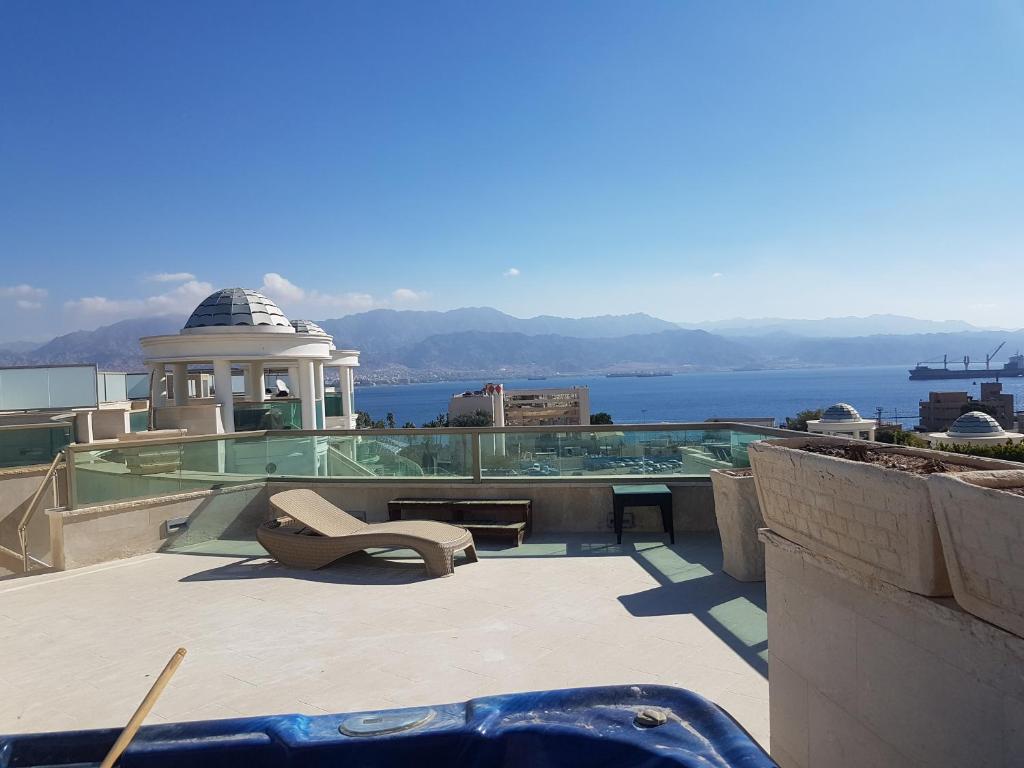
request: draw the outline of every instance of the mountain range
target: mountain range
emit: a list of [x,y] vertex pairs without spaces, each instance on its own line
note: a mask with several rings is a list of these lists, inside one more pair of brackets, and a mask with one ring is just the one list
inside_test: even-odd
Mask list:
[[696,328],[727,336],[758,336],[784,334],[818,338],[840,338],[879,335],[902,335],[928,333],[947,333],[1001,330],[1005,329],[979,327],[959,320],[934,321],[892,314],[873,314],[861,317],[853,316],[833,317],[821,319],[743,318],[679,325],[685,328]]
[[[977,361],[1005,340],[1004,355],[1024,346],[1024,332],[984,329],[957,321],[936,322],[893,315],[832,318],[816,321],[775,319],[723,321],[689,329],[642,313],[573,319],[550,316],[517,318],[491,308],[477,307],[447,311],[375,310],[317,322],[344,348],[360,349],[363,377],[436,378],[498,374],[507,376],[652,370],[680,372],[688,370],[819,366],[908,365],[949,354],[952,360],[967,354]],[[159,317],[125,320],[93,330],[72,332],[40,345],[10,343],[0,346],[0,365],[94,363],[105,370],[139,370],[143,366],[138,337],[178,332],[182,318]]]

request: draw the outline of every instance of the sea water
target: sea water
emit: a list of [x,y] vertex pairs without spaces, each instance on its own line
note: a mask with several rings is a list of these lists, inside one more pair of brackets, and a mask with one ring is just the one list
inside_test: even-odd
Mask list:
[[[592,413],[607,411],[617,423],[672,422],[698,422],[713,417],[773,417],[779,423],[801,410],[823,408],[836,402],[848,402],[866,418],[874,418],[879,406],[887,420],[897,416],[906,426],[916,425],[919,401],[928,398],[929,391],[967,391],[978,398],[981,380],[909,381],[907,367],[873,367],[690,373],[664,377],[636,378],[609,378],[602,376],[561,376],[540,380],[490,378],[510,389],[531,389],[548,387],[589,386]],[[475,380],[417,384],[356,387],[356,408],[380,420],[392,412],[399,427],[408,420],[419,425],[446,412],[451,395],[480,388],[484,382]],[[1024,408],[1024,377],[1003,380],[1003,391],[1014,395],[1020,408]]]

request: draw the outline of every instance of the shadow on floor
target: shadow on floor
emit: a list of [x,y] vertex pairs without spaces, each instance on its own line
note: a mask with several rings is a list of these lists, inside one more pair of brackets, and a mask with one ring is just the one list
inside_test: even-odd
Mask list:
[[[633,594],[619,595],[619,601],[632,616],[643,617],[678,614],[695,616],[761,675],[767,676],[767,633],[765,583],[741,583],[721,572],[721,543],[714,533],[680,533],[674,546],[663,542],[657,534],[628,535],[620,546],[610,534],[589,534],[537,534],[519,547],[478,541],[478,554],[483,562],[493,558],[631,557],[659,586]],[[213,540],[177,549],[179,553],[234,558],[231,563],[185,577],[182,581],[205,581],[262,578],[292,578],[342,584],[390,585],[416,582],[427,578],[422,562],[412,550],[393,549],[354,553],[317,572],[288,568],[272,561],[255,540]],[[457,575],[467,561],[459,554],[455,559]]]
[[[361,585],[387,585],[412,583],[429,579],[421,560],[407,555],[408,550],[393,551],[377,550],[372,554],[365,552],[357,552],[340,559],[329,566],[318,570],[307,570],[291,568],[282,565],[272,559],[265,553],[255,555],[181,578],[181,582],[197,582],[250,579],[287,578],[326,583]],[[455,560],[456,572],[469,561],[457,554]]]

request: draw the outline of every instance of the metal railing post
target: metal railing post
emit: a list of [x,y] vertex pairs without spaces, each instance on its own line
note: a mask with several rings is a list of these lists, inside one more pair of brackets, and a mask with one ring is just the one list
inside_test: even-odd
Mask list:
[[475,430],[471,433],[472,447],[472,466],[473,482],[478,483],[482,483],[482,470],[481,433]]
[[56,455],[45,473],[42,481],[32,497],[18,525],[17,531],[23,563],[23,570],[26,574],[30,569],[30,557],[28,551],[28,539],[27,528],[38,507],[44,492],[50,483],[63,456],[63,452]]

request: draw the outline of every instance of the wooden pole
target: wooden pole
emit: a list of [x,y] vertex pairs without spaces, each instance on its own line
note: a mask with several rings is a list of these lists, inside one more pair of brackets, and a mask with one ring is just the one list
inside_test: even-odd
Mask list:
[[134,737],[139,728],[179,666],[187,652],[185,648],[179,648],[172,656],[136,710],[101,764],[99,768],[112,768],[117,760]]

